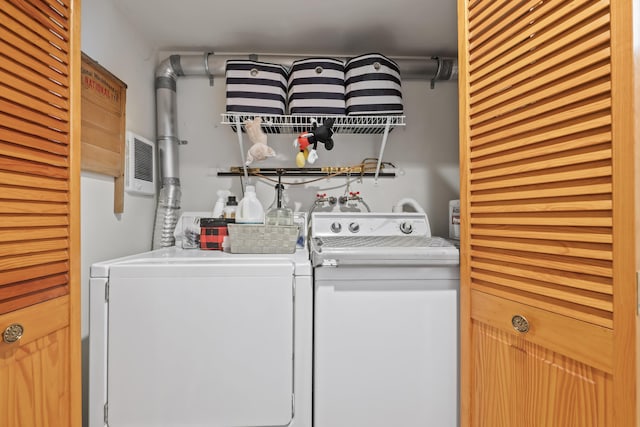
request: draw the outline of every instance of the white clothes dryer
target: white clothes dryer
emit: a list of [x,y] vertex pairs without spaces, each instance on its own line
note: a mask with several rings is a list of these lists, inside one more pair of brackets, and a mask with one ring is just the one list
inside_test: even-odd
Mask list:
[[300,249],[292,255],[238,255],[218,251],[188,250],[172,247],[95,264],[91,267],[90,290],[90,361],[89,406],[90,426],[150,427],[201,426],[276,426],[311,427],[312,331],[312,287],[311,270],[307,249]]

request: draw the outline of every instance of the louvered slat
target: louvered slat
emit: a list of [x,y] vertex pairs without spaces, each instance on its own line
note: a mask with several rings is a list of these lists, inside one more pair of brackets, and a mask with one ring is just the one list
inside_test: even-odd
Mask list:
[[65,249],[63,250],[58,250],[32,254],[23,255],[19,257],[0,257],[0,269],[2,270],[23,269],[29,267],[33,267],[51,264],[61,262],[68,262],[69,258],[69,252]]
[[479,145],[497,141],[503,138],[511,137],[520,133],[525,133],[533,128],[538,129],[543,129],[552,127],[556,128],[563,125],[564,122],[570,123],[575,122],[577,118],[599,112],[603,111],[608,112],[610,108],[610,99],[603,96],[599,96],[591,99],[572,104],[566,108],[544,114],[516,122],[510,125],[491,132],[481,134],[474,138],[475,144]]
[[[5,128],[0,131],[0,143],[5,142],[10,144],[3,144],[4,148],[13,156],[18,152],[8,147],[15,144],[18,150],[25,148],[31,149],[29,155],[25,159],[40,161],[43,163],[62,164],[68,164],[68,155],[69,151],[67,145],[64,144],[65,141],[52,141],[43,136],[24,133],[23,129],[15,130]],[[16,157],[22,158],[19,153]]]
[[501,200],[508,201],[530,199],[535,199],[540,197],[540,192],[543,191],[547,197],[570,196],[610,193],[613,188],[609,177],[603,177],[602,178],[577,180],[573,181],[564,181],[556,183],[521,186],[514,189],[502,189],[479,191],[474,192],[474,195],[470,197],[471,201],[476,203],[489,202]]
[[56,95],[49,90],[36,85],[29,81],[25,81],[23,77],[18,77],[0,69],[0,80],[3,84],[16,89],[16,92],[26,94],[31,94],[32,97],[36,95],[44,103],[58,108],[58,112],[54,115],[68,121],[68,100]]
[[[36,189],[42,189],[44,188],[54,190],[68,191],[69,186],[66,180],[55,179],[23,173],[17,174],[10,172],[6,172],[0,171],[0,184],[7,184],[16,186],[29,187]],[[0,193],[0,199],[2,196]]]
[[[477,157],[471,160],[471,164],[474,169],[490,166],[500,165],[504,162],[510,162],[519,161],[524,158],[532,157],[547,156],[554,154],[601,144],[606,143],[611,140],[611,133],[608,127],[597,128],[587,132],[582,132],[551,140],[547,140],[533,144],[527,144],[517,147],[510,146],[497,154],[498,155],[487,154],[480,158]],[[475,151],[477,152],[488,149],[490,147],[481,147]]]
[[67,227],[60,227],[56,228],[52,227],[34,227],[30,229],[19,228],[21,229],[4,229],[0,235],[0,242],[6,242],[17,241],[15,242],[46,239],[50,239],[64,237],[68,236],[68,231]]
[[[500,70],[489,74],[479,81],[471,94],[472,101],[476,102],[519,84],[529,79],[529,75],[546,74],[552,72],[554,68],[569,64],[575,63],[591,52],[596,53],[603,49],[611,35],[605,26],[597,31],[587,34],[581,39],[575,40],[567,45],[557,46],[558,51],[548,55],[535,58],[525,58],[524,60],[505,65],[509,65],[507,70]],[[524,75],[518,71],[527,70]]]
[[608,227],[612,226],[611,211],[586,211],[577,213],[575,212],[560,212],[556,211],[546,212],[542,211],[540,212],[526,212],[522,213],[514,212],[510,212],[476,213],[470,216],[470,223],[474,225],[482,224],[541,225],[568,226],[587,226]]
[[478,268],[473,268],[471,275],[472,279],[490,282],[506,289],[511,288],[517,291],[524,291],[531,294],[544,295],[551,298],[562,300],[569,300],[576,304],[597,310],[612,312],[613,305],[610,298],[604,298],[603,292],[580,291],[570,287],[545,282],[527,277],[517,276],[512,276],[496,270],[491,271]]
[[474,229],[474,235],[479,236],[490,236],[516,238],[545,239],[561,241],[584,242],[607,243],[612,243],[610,230],[606,228],[596,228],[598,227],[583,228],[555,227],[551,230],[546,228],[540,227],[523,226],[517,227],[496,226],[492,227],[486,226],[476,226]]
[[69,293],[69,232],[69,140],[71,132],[69,118],[69,5],[53,0],[18,0],[7,2],[0,14],[0,49],[6,59],[0,62],[0,314]]
[[478,203],[473,203],[470,212],[472,215],[480,213],[559,213],[569,211],[610,211],[612,206],[611,200],[605,195],[590,195],[577,197],[575,196],[557,198],[553,197],[523,200],[521,201],[515,200]]
[[469,28],[471,34],[478,31],[482,31],[485,26],[491,26],[492,20],[492,15],[499,15],[499,10],[506,5],[507,7],[511,3],[507,0],[501,0],[497,1],[489,2],[482,8],[479,8],[469,14],[473,17],[469,27]]
[[69,278],[64,275],[54,275],[43,278],[37,282],[30,281],[32,282],[21,283],[11,286],[0,286],[0,302],[4,299],[9,299],[16,291],[15,287],[20,287],[20,291],[27,295],[34,292],[43,292],[41,291],[65,285]]
[[[576,17],[561,17],[555,22],[550,20],[543,24],[547,27],[537,34],[534,28],[527,28],[518,41],[514,40],[514,45],[512,49],[503,51],[501,47],[493,50],[482,60],[486,61],[486,65],[472,64],[473,79],[478,85],[476,90],[487,86],[488,82],[494,81],[526,67],[535,62],[543,60],[548,63],[560,62],[564,59],[559,55],[568,51],[567,46],[583,45],[589,47],[602,43],[601,38],[603,34],[608,34],[608,17],[605,2],[588,2],[593,5],[589,10],[591,15],[586,22],[577,22]],[[584,18],[589,14],[579,17]],[[574,2],[564,4],[576,4]]]
[[557,84],[549,85],[547,90],[538,90],[532,94],[519,97],[516,102],[506,104],[500,109],[496,109],[493,116],[482,122],[480,120],[472,121],[471,135],[478,135],[488,132],[492,132],[503,127],[511,127],[513,123],[524,122],[531,116],[553,115],[555,111],[564,110],[568,112],[570,106],[574,108],[580,105],[583,101],[609,93],[611,88],[609,80],[606,76],[579,86],[571,87],[580,81],[576,78],[566,83],[564,89]]
[[489,2],[469,15],[469,170],[468,174],[470,237],[470,279],[472,288],[603,326],[612,327],[613,294],[612,279],[612,211],[611,78],[608,1],[542,2]]
[[559,284],[563,286],[591,292],[598,294],[608,295],[612,294],[612,279],[609,277],[605,277],[580,273],[573,273],[544,267],[520,264],[492,259],[483,259],[479,257],[475,260],[475,268],[483,270],[527,279],[536,278],[538,281],[547,283],[550,287]]
[[13,200],[0,200],[0,214],[43,214],[47,215],[66,214],[70,213],[66,204],[58,203],[36,202],[31,201],[29,202]]
[[61,191],[51,191],[27,188],[29,189],[18,187],[9,187],[0,185],[0,191],[3,199],[21,200],[30,201],[38,201],[58,203],[64,203],[68,201],[68,193]]
[[62,62],[45,50],[37,49],[33,49],[32,43],[20,37],[2,26],[0,26],[0,38],[12,46],[23,52],[32,52],[32,59],[37,61],[55,70],[57,70],[61,73],[68,74],[68,65]]
[[[540,4],[540,0],[532,0],[524,2],[518,2],[515,9],[510,10],[504,7],[497,16],[511,16],[512,18],[508,26],[502,25],[493,25],[481,33],[470,34],[469,41],[469,45],[473,52],[474,56],[482,53],[488,48],[485,42],[491,41],[494,46],[507,42],[522,29],[530,25],[530,23],[549,11],[552,6],[550,3]],[[518,20],[517,17],[526,15],[528,19]],[[513,7],[513,1],[506,6]]]
[[12,3],[26,14],[34,19],[40,25],[55,34],[61,37],[63,40],[68,41],[68,9],[67,12],[67,16],[61,16],[58,11],[51,8],[44,2],[36,0],[27,1],[25,0],[14,1]]
[[[533,61],[545,56],[557,48],[556,44],[559,35],[572,34],[565,40],[570,41],[578,38],[606,23],[598,20],[598,14],[609,6],[606,1],[594,2],[582,0],[583,1],[561,2],[554,3],[557,7],[554,13],[543,15],[539,18],[531,13],[530,24],[512,36],[507,29],[505,38],[490,39],[485,45],[472,50],[471,58],[476,79],[481,78],[501,68],[506,64],[524,55],[527,61]],[[587,26],[581,21],[591,19]],[[554,2],[546,2],[549,7]],[[574,27],[577,31],[571,31]]]
[[66,109],[68,108],[68,89],[63,82],[56,80],[57,75],[54,73],[47,73],[53,75],[44,75],[33,69],[27,64],[23,64],[19,62],[14,62],[0,62],[0,69],[4,70],[14,75],[24,81],[16,80],[10,82],[6,81],[6,85],[12,87],[19,89],[23,87],[32,87],[41,88],[62,99],[63,101],[52,103]]
[[7,289],[23,284],[32,280],[53,275],[57,275],[68,272],[69,266],[68,262],[52,262],[23,268],[0,271],[0,287]]
[[36,26],[26,29],[18,16],[13,15],[12,16],[8,10],[0,13],[1,23],[9,30],[15,33],[20,37],[34,44],[40,49],[65,64],[68,64],[68,55],[66,51],[61,50],[59,44],[55,44],[52,42],[58,40],[51,40],[50,32],[46,32],[40,27]]
[[[58,167],[48,164],[35,161],[26,161],[22,159],[17,159],[10,157],[4,157],[0,156],[0,170],[19,172],[23,172],[27,171],[32,174],[51,178],[64,179],[68,176],[68,169],[62,165],[64,167]],[[0,143],[0,154],[3,152],[2,147],[2,143]],[[26,154],[32,154],[27,151]],[[11,154],[15,155],[15,151]]]
[[[548,170],[552,168],[569,167],[575,165],[595,162],[599,162],[611,159],[611,148],[609,144],[601,144],[596,146],[560,152],[517,160],[488,167],[483,170],[478,170],[475,176],[477,180],[516,174],[520,174],[533,171],[541,171]],[[528,150],[524,150],[519,153],[522,156],[529,154]]]

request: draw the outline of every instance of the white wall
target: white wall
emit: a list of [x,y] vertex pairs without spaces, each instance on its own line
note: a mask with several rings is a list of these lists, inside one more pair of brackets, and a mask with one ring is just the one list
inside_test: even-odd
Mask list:
[[[448,236],[448,201],[459,196],[457,82],[441,82],[431,91],[428,81],[406,81],[402,84],[407,125],[391,132],[383,158],[397,166],[399,175],[395,178],[381,178],[376,186],[372,178],[364,178],[363,182],[353,182],[350,191],[358,191],[374,211],[390,211],[394,202],[405,197],[414,198],[424,207],[430,218],[433,234]],[[212,210],[217,189],[229,189],[241,198],[240,178],[216,177],[217,170],[228,170],[229,165],[242,165],[236,134],[228,127],[219,124],[225,108],[225,84],[223,76],[215,79],[214,86],[210,87],[207,78],[185,77],[178,80],[178,137],[189,142],[180,147],[180,160],[183,210],[200,211]],[[340,166],[356,164],[366,157],[377,157],[382,135],[352,135],[334,134],[335,147],[331,153],[319,148],[320,159],[314,166],[323,165]],[[333,178],[328,181],[320,181],[304,186],[287,186],[287,190],[297,209],[307,210],[313,202],[316,193],[321,192],[336,196],[344,195],[345,178]],[[279,158],[253,164],[257,167],[295,167],[296,150],[292,146],[295,135],[268,135],[268,144],[276,149]],[[266,208],[273,200],[273,183],[257,180],[258,197]],[[302,182],[306,178],[285,178],[286,181]],[[245,138],[245,151],[251,143]]]
[[[81,214],[82,298],[83,376],[83,402],[87,402],[88,323],[89,267],[93,262],[150,250],[155,204],[155,199],[151,197],[125,195],[124,213],[117,215],[113,213],[114,195],[113,178],[83,171],[81,179]],[[157,57],[154,49],[137,34],[135,30],[109,1],[99,0],[84,0],[82,6],[82,22],[81,43],[83,51],[127,84],[126,128],[151,139],[155,138],[155,100],[153,76]]]

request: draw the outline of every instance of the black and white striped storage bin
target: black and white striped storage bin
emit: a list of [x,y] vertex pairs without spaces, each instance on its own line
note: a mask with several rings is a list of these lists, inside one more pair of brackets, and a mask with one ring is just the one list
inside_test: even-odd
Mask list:
[[287,84],[287,71],[285,67],[280,65],[248,60],[228,60],[226,64],[226,111],[230,113],[264,114],[269,115],[284,115],[286,108]]
[[293,115],[318,114],[335,115],[345,115],[344,61],[328,58],[308,58],[294,61],[290,70],[288,82],[288,92],[289,112]]
[[400,71],[398,65],[393,61],[380,54],[372,53],[349,59],[345,65],[346,91],[346,111],[348,115],[398,115],[403,113],[403,108]]

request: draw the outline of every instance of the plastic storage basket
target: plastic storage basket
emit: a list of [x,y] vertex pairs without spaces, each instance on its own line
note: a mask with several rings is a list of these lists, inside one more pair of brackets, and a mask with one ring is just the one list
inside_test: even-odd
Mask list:
[[374,53],[356,57],[347,61],[345,68],[346,88],[345,92],[346,100],[346,111],[348,115],[398,115],[403,113],[403,108],[400,71],[396,63],[380,54]]
[[273,115],[284,115],[286,108],[287,84],[287,72],[285,67],[280,65],[248,60],[229,60],[226,64],[226,111],[230,113],[262,114]]
[[345,115],[345,77],[343,61],[330,58],[309,58],[301,60],[294,61],[290,70],[288,82],[288,92],[289,112],[293,115],[316,114]]
[[284,226],[248,224],[229,224],[228,228],[230,247],[230,252],[235,253],[291,253],[295,252],[299,231],[298,225],[288,226]]

